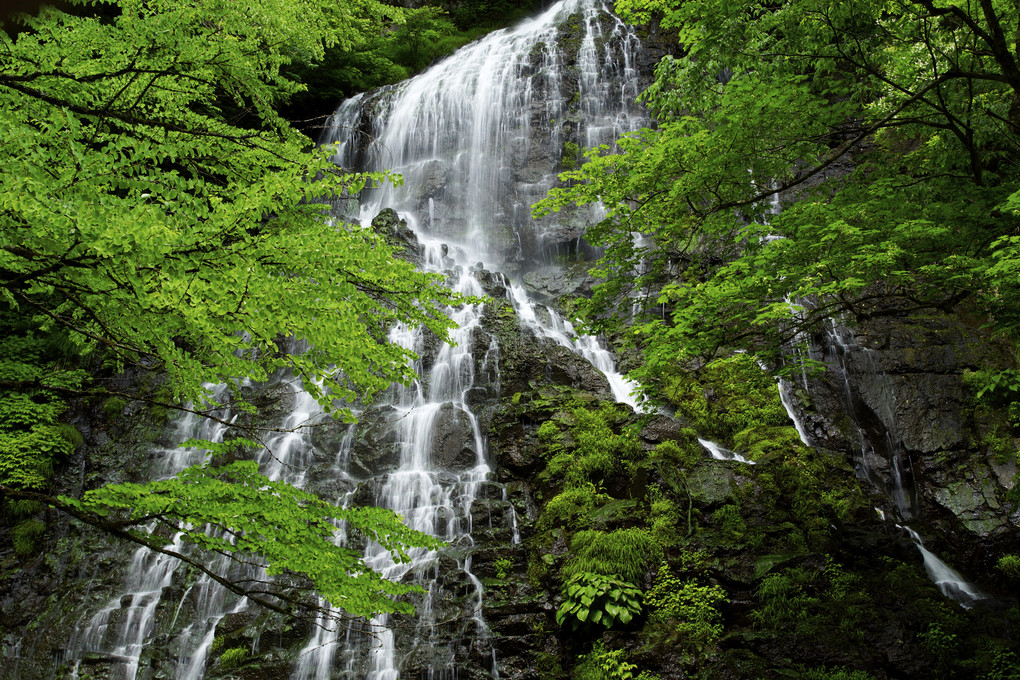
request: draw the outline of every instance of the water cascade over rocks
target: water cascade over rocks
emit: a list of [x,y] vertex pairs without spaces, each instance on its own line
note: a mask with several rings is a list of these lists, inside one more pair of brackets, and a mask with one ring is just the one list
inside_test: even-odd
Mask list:
[[[566,436],[570,413],[545,395],[560,393],[591,406],[610,400],[641,407],[602,341],[576,333],[555,302],[586,291],[585,263],[594,253],[582,238],[586,226],[601,216],[598,207],[569,210],[535,221],[530,206],[558,183],[557,173],[578,163],[581,147],[603,144],[650,122],[634,101],[658,55],[596,0],[561,0],[536,18],[473,43],[413,79],[342,102],[323,142],[336,145],[336,163],[349,170],[391,170],[404,176],[401,186],[387,184],[339,201],[336,217],[379,232],[424,270],[444,274],[455,291],[486,301],[447,310],[458,326],[447,345],[430,333],[397,325],[388,338],[418,354],[417,382],[392,388],[348,425],[327,418],[294,377],[283,372],[262,385],[241,386],[272,436],[258,455],[262,471],[343,505],[379,505],[400,513],[410,526],[444,539],[442,550],[412,550],[409,562],[396,564],[374,544],[361,546],[366,563],[391,578],[422,586],[414,616],[395,615],[337,625],[332,617],[296,622],[258,609],[171,558],[109,545],[105,538],[65,522],[48,555],[17,576],[0,612],[28,625],[27,634],[4,627],[5,680],[238,680],[255,677],[270,680],[479,680],[569,676],[583,650],[554,628],[560,575],[572,549],[560,534],[538,549],[533,540],[558,487],[537,430],[548,421]],[[967,398],[958,374],[982,366],[988,344],[949,323],[921,334],[886,317],[850,331],[841,328],[797,341],[825,371],[780,381],[780,399],[802,442],[820,455],[806,458],[843,492],[856,474],[880,492],[821,527],[802,512],[812,480],[777,476],[797,470],[736,441],[701,438],[666,413],[611,424],[647,453],[678,442],[685,478],[674,480],[678,458],[651,456],[633,477],[617,473],[600,481],[616,501],[604,507],[638,527],[659,495],[680,508],[671,525],[726,557],[711,564],[711,579],[727,589],[726,628],[736,634],[707,657],[733,663],[713,676],[726,680],[799,674],[809,666],[836,671],[865,651],[875,678],[935,677],[920,645],[900,593],[879,573],[886,561],[916,567],[919,582],[946,606],[943,595],[979,612],[995,604],[988,578],[977,588],[946,564],[980,578],[966,551],[986,544],[998,556],[1018,516],[999,501],[1012,470],[993,460],[987,464],[959,415]],[[138,435],[133,417],[99,424],[87,437],[76,494],[87,484],[164,478],[198,461],[199,452],[175,447],[190,438],[222,440],[236,416],[224,409],[216,422],[183,417],[170,430]],[[769,602],[760,592],[764,578],[813,577],[812,601],[799,619],[819,625],[812,640],[788,637],[779,618],[771,631],[749,622]],[[662,678],[691,676],[688,653],[673,637],[653,644],[634,626],[611,632],[614,644]],[[844,638],[843,606],[832,595],[841,572],[875,617],[854,641]],[[221,565],[231,579],[261,579],[266,575]],[[703,391],[710,414],[730,407]],[[31,616],[16,611],[25,595],[35,598]],[[967,465],[963,479],[939,458]],[[913,593],[928,601],[913,579],[903,579]],[[224,387],[217,387],[217,402],[230,403]],[[638,586],[652,588],[651,568]]]
[[[847,423],[859,448],[854,466],[857,476],[881,491],[891,503],[890,513],[903,523],[918,515],[920,492],[914,474],[907,438],[899,421],[904,411],[896,401],[906,385],[895,384],[875,351],[860,344],[849,328],[831,319],[822,343],[813,349],[830,373],[829,388],[835,390]],[[921,554],[925,571],[946,597],[967,608],[988,597],[926,547],[918,531],[889,519],[890,523],[907,536]],[[780,397],[804,444],[811,443],[804,421],[794,405],[792,385],[780,380]],[[804,375],[805,391],[809,389],[809,379]],[[878,514],[885,521],[887,513],[879,509]],[[819,432],[819,439],[823,439],[827,433]],[[914,449],[924,449],[914,442]]]
[[[338,143],[337,163],[353,170],[388,169],[403,175],[404,183],[367,190],[342,216],[394,235],[424,270],[444,273],[455,290],[468,296],[501,296],[519,318],[519,332],[558,352],[563,371],[596,375],[606,395],[636,407],[631,385],[616,372],[612,355],[594,338],[581,337],[552,309],[536,301],[520,281],[529,272],[570,285],[556,263],[579,253],[584,225],[599,216],[595,210],[536,222],[530,216],[530,206],[551,188],[563,166],[577,162],[577,148],[612,142],[622,133],[648,123],[636,103],[638,42],[633,32],[596,0],[562,0],[534,19],[482,38],[412,80],[346,101],[335,114],[327,143]],[[394,387],[351,426],[329,422],[302,386],[287,374],[276,375],[268,385],[249,386],[268,407],[258,416],[281,433],[267,441],[259,462],[265,475],[313,490],[338,503],[368,503],[394,509],[414,528],[443,538],[449,548],[411,551],[411,562],[396,564],[375,544],[365,547],[365,563],[391,578],[423,586],[414,617],[383,617],[342,627],[325,617],[306,629],[269,673],[297,680],[431,678],[499,677],[499,653],[482,614],[483,584],[471,570],[477,531],[505,532],[507,542],[520,541],[515,512],[503,488],[493,482],[485,423],[500,392],[500,341],[481,327],[486,305],[479,303],[447,310],[457,324],[450,344],[440,343],[426,331],[397,326],[389,339],[417,352],[419,380],[408,388]],[[128,563],[122,590],[101,607],[85,607],[61,660],[73,678],[91,676],[97,667],[114,680],[158,677],[196,680],[204,676],[225,642],[247,634],[244,653],[259,653],[260,633],[250,633],[259,614],[214,582],[187,574],[177,560],[142,550]],[[153,457],[166,462],[153,474],[169,476],[194,463],[195,452],[172,446],[190,438],[221,439],[228,427],[186,417]],[[226,563],[217,566],[234,578],[261,579],[263,573],[242,573]]]
[[[630,384],[616,372],[611,354],[593,338],[576,337],[571,326],[553,310],[533,301],[523,286],[506,278],[550,263],[553,257],[575,249],[585,224],[598,215],[588,212],[566,222],[532,220],[529,207],[554,185],[562,157],[581,145],[608,143],[647,121],[634,102],[638,92],[635,35],[600,4],[589,0],[563,0],[535,19],[482,39],[409,81],[345,102],[336,113],[326,142],[338,144],[337,163],[349,169],[399,171],[405,183],[365,191],[349,217],[410,240],[424,270],[445,273],[454,289],[469,296],[503,296],[515,310],[522,331],[550,341],[587,360],[607,378],[615,398],[635,406]],[[410,564],[393,565],[386,554],[366,551],[366,562],[393,578],[412,579],[428,589],[413,623],[377,618],[363,631],[350,632],[314,636],[301,656],[295,680],[325,680],[339,666],[374,680],[391,680],[410,673],[437,679],[483,674],[499,677],[498,654],[481,613],[483,587],[472,571],[474,505],[493,483],[478,404],[499,393],[498,340],[482,329],[483,303],[449,311],[458,325],[453,344],[436,347],[424,333],[395,328],[390,338],[419,353],[422,382],[392,393],[386,416],[399,454],[396,469],[371,471],[372,502],[399,511],[413,527],[448,540],[451,549],[441,553],[418,551]],[[511,532],[517,537],[512,509],[498,491]],[[359,427],[372,426],[374,415],[366,412]]]

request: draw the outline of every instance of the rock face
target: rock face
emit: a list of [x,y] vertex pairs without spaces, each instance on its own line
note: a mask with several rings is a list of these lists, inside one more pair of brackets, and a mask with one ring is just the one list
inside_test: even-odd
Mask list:
[[[813,442],[854,455],[859,471],[892,497],[903,520],[916,517],[943,525],[950,524],[972,535],[967,541],[949,540],[958,564],[982,565],[981,553],[1001,554],[1015,538],[1020,516],[1006,496],[1013,487],[1014,461],[1002,459],[987,443],[994,432],[1010,429],[1000,416],[982,412],[963,375],[989,367],[1009,365],[1009,356],[985,335],[956,318],[944,315],[919,318],[880,317],[852,330],[835,326],[816,343],[813,355],[828,365],[825,376],[807,381],[811,407],[803,411]],[[894,499],[899,487],[904,494],[899,502]]]

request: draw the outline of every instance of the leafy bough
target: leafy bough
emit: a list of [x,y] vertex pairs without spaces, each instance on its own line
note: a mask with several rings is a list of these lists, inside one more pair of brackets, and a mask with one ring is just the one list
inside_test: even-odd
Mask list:
[[[377,613],[413,613],[413,606],[401,597],[421,591],[419,586],[392,582],[363,564],[360,550],[333,540],[341,522],[349,538],[358,537],[381,544],[397,563],[409,561],[411,549],[437,549],[443,542],[407,527],[393,511],[375,507],[340,508],[294,486],[262,476],[255,461],[239,461],[218,465],[213,462],[187,468],[173,478],[141,484],[114,484],[86,492],[80,499],[52,496],[0,486],[0,492],[13,498],[41,501],[97,529],[186,563],[230,591],[277,613],[315,619],[325,613],[334,619],[371,616]],[[159,537],[162,528],[181,535],[181,544],[191,544],[203,551],[223,555],[269,577],[285,575],[285,585],[268,578],[228,579],[191,551],[177,549]],[[314,604],[309,592],[313,589],[335,609]]]

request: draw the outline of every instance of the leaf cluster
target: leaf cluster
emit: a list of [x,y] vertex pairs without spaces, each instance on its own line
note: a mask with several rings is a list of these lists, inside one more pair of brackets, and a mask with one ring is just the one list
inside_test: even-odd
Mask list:
[[[602,200],[607,216],[586,235],[606,253],[594,270],[604,281],[581,311],[591,330],[619,332],[660,367],[686,356],[710,358],[746,348],[776,367],[799,339],[832,315],[859,320],[875,315],[951,309],[963,302],[981,309],[998,332],[1012,332],[1018,318],[1016,211],[1020,174],[1012,160],[1020,143],[1020,63],[1012,47],[1017,39],[1018,9],[1012,3],[956,3],[933,0],[876,1],[788,0],[777,3],[718,0],[624,2],[616,6],[626,16],[676,29],[687,55],[663,60],[642,99],[656,117],[658,126],[626,135],[616,146],[589,150],[587,164],[560,176],[566,184],[536,206],[536,215]],[[634,305],[645,310],[628,330]]]
[[641,611],[642,592],[630,583],[596,573],[582,572],[574,576],[565,583],[563,591],[564,601],[557,611],[556,618],[557,623],[562,626],[569,624],[573,630],[599,626],[607,628],[630,623]]
[[[105,19],[46,10],[15,37],[0,35],[0,119],[4,130],[0,144],[8,164],[0,185],[0,293],[9,305],[34,318],[42,329],[63,328],[82,354],[100,349],[118,363],[167,372],[175,399],[199,403],[210,394],[202,385],[263,379],[283,367],[296,371],[325,408],[350,413],[343,404],[369,398],[392,382],[412,379],[411,353],[386,341],[385,331],[394,320],[427,325],[443,338],[449,326],[443,307],[454,300],[438,277],[417,273],[411,264],[395,258],[383,239],[370,230],[330,220],[331,202],[382,181],[398,181],[383,173],[359,176],[334,167],[328,149],[308,152],[309,140],[294,131],[273,109],[301,87],[280,72],[294,58],[318,58],[327,45],[353,46],[377,23],[400,12],[369,0],[338,5],[311,0],[299,3],[268,0],[248,6],[206,2],[137,2],[122,0]],[[279,341],[292,336],[312,346],[303,354]]]
[[[435,549],[441,542],[407,527],[393,511],[372,507],[340,508],[284,482],[274,481],[260,474],[254,461],[238,461],[223,465],[206,464],[190,467],[173,478],[141,484],[113,484],[85,493],[81,499],[63,497],[58,500],[77,517],[97,526],[129,534],[138,543],[196,564],[194,558],[166,548],[153,533],[150,522],[180,535],[182,540],[208,553],[228,554],[236,560],[265,571],[265,575],[301,575],[327,602],[353,616],[370,616],[378,612],[411,612],[411,604],[398,598],[421,590],[417,586],[389,581],[363,563],[359,543],[337,544],[338,526],[342,525],[349,536],[378,543],[399,562],[410,560],[409,549]],[[259,584],[244,590],[236,584],[222,583],[230,589],[277,608],[302,604],[281,587]]]

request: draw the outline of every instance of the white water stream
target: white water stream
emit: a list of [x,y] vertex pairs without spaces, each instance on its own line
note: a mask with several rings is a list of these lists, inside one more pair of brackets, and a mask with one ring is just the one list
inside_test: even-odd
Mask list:
[[[338,143],[337,163],[358,170],[390,169],[403,175],[405,184],[363,192],[356,217],[366,226],[384,208],[394,208],[423,245],[423,269],[446,274],[454,290],[469,295],[484,295],[479,283],[482,268],[495,273],[529,267],[528,256],[541,257],[541,246],[559,226],[530,219],[530,206],[551,188],[568,133],[588,144],[606,143],[646,121],[634,104],[638,89],[633,64],[637,41],[632,32],[594,0],[565,0],[513,29],[493,33],[405,83],[345,102],[337,111],[327,143]],[[499,351],[494,341],[475,347],[484,308],[481,304],[448,310],[458,325],[451,344],[442,345],[420,383],[392,393],[401,451],[399,469],[379,479],[374,502],[400,512],[412,527],[443,537],[454,549],[449,556],[431,551],[416,551],[410,564],[394,565],[388,555],[369,546],[365,562],[392,578],[415,581],[428,590],[411,625],[379,617],[371,622],[372,635],[360,629],[318,634],[309,641],[294,674],[295,680],[325,680],[340,667],[371,680],[394,680],[401,672],[454,679],[464,663],[484,664],[498,678],[497,655],[481,612],[483,587],[471,570],[472,508],[490,475],[485,438],[472,411],[471,393],[499,382],[492,365]],[[536,305],[521,284],[511,283],[506,292],[523,329],[554,341],[585,358],[606,375],[617,399],[636,407],[632,386],[615,369],[613,357],[595,338],[581,336],[553,310]],[[570,56],[559,45],[560,25],[573,14],[581,19],[581,42],[573,69],[567,69]],[[430,351],[423,333],[398,327],[390,338],[424,356]],[[436,447],[451,441],[474,457],[452,468],[439,462]],[[463,610],[450,612],[451,586],[462,592]],[[574,130],[564,125],[571,98],[576,100]],[[515,517],[511,516],[512,542],[519,541]]]
[[[405,184],[364,191],[356,214],[365,227],[382,208],[396,208],[423,245],[423,269],[446,274],[454,290],[481,297],[480,270],[517,272],[549,261],[545,248],[578,236],[579,225],[598,217],[598,210],[572,217],[576,224],[532,220],[529,207],[553,186],[567,140],[582,146],[612,142],[622,133],[648,123],[637,105],[636,36],[597,0],[561,0],[536,18],[478,40],[410,81],[344,102],[334,117],[330,141],[338,144],[337,163],[356,170],[388,169],[403,175]],[[458,325],[449,343],[439,346],[421,330],[394,327],[389,338],[429,359],[417,365],[422,378],[408,388],[392,388],[374,413],[386,426],[396,454],[394,467],[355,480],[347,466],[373,415],[344,432],[333,471],[343,491],[337,502],[369,501],[400,513],[411,527],[445,539],[449,549],[411,551],[411,562],[397,564],[374,543],[365,547],[365,563],[389,577],[423,586],[415,617],[382,617],[340,629],[323,617],[305,644],[292,671],[295,680],[324,680],[335,677],[395,680],[400,674],[453,680],[465,664],[476,664],[498,678],[497,652],[481,613],[483,586],[472,572],[473,520],[485,495],[509,508],[504,492],[491,483],[486,437],[472,408],[473,390],[499,391],[496,340],[476,347],[484,306],[477,304],[447,310]],[[113,659],[113,680],[136,680],[144,650],[157,639],[172,639],[172,649],[157,662],[178,680],[199,680],[211,662],[218,623],[248,605],[203,577],[182,590],[177,560],[138,551],[128,573],[123,593],[83,621],[64,658],[74,667],[89,652]],[[316,449],[303,426],[320,416],[319,408],[299,384],[277,375],[277,391],[291,405],[259,461],[264,474],[302,487]],[[508,295],[525,331],[551,339],[590,361],[607,376],[617,399],[636,407],[633,386],[616,371],[612,355],[594,338],[580,336],[554,311],[535,305],[521,285],[512,284]],[[225,428],[208,430],[210,422],[185,417],[176,438],[221,439]],[[175,449],[160,453],[168,462],[160,474],[172,475],[194,462],[195,452]],[[235,577],[262,578],[264,574],[239,574],[225,563],[213,566]],[[510,541],[520,541],[511,507]],[[573,34],[564,38],[562,26],[573,16]]]
[[[885,492],[892,502],[901,521],[909,520],[913,516],[917,503],[917,491],[914,485],[910,459],[905,450],[896,421],[896,397],[891,378],[882,370],[872,350],[860,346],[849,329],[832,320],[823,349],[828,362],[839,373],[843,394],[844,406],[857,433],[861,449],[858,465],[859,476]],[[931,551],[926,548],[919,534],[908,526],[895,523],[896,527],[905,532],[921,554],[926,573],[944,595],[966,608],[987,597]],[[853,384],[856,371],[864,371],[870,378],[871,399],[867,407],[879,422],[869,428],[881,430],[878,438],[863,424]],[[884,481],[873,468],[874,461],[883,457],[886,461],[888,481]],[[793,417],[793,406],[784,400],[784,405]],[[886,521],[885,513],[879,511],[879,515]]]

